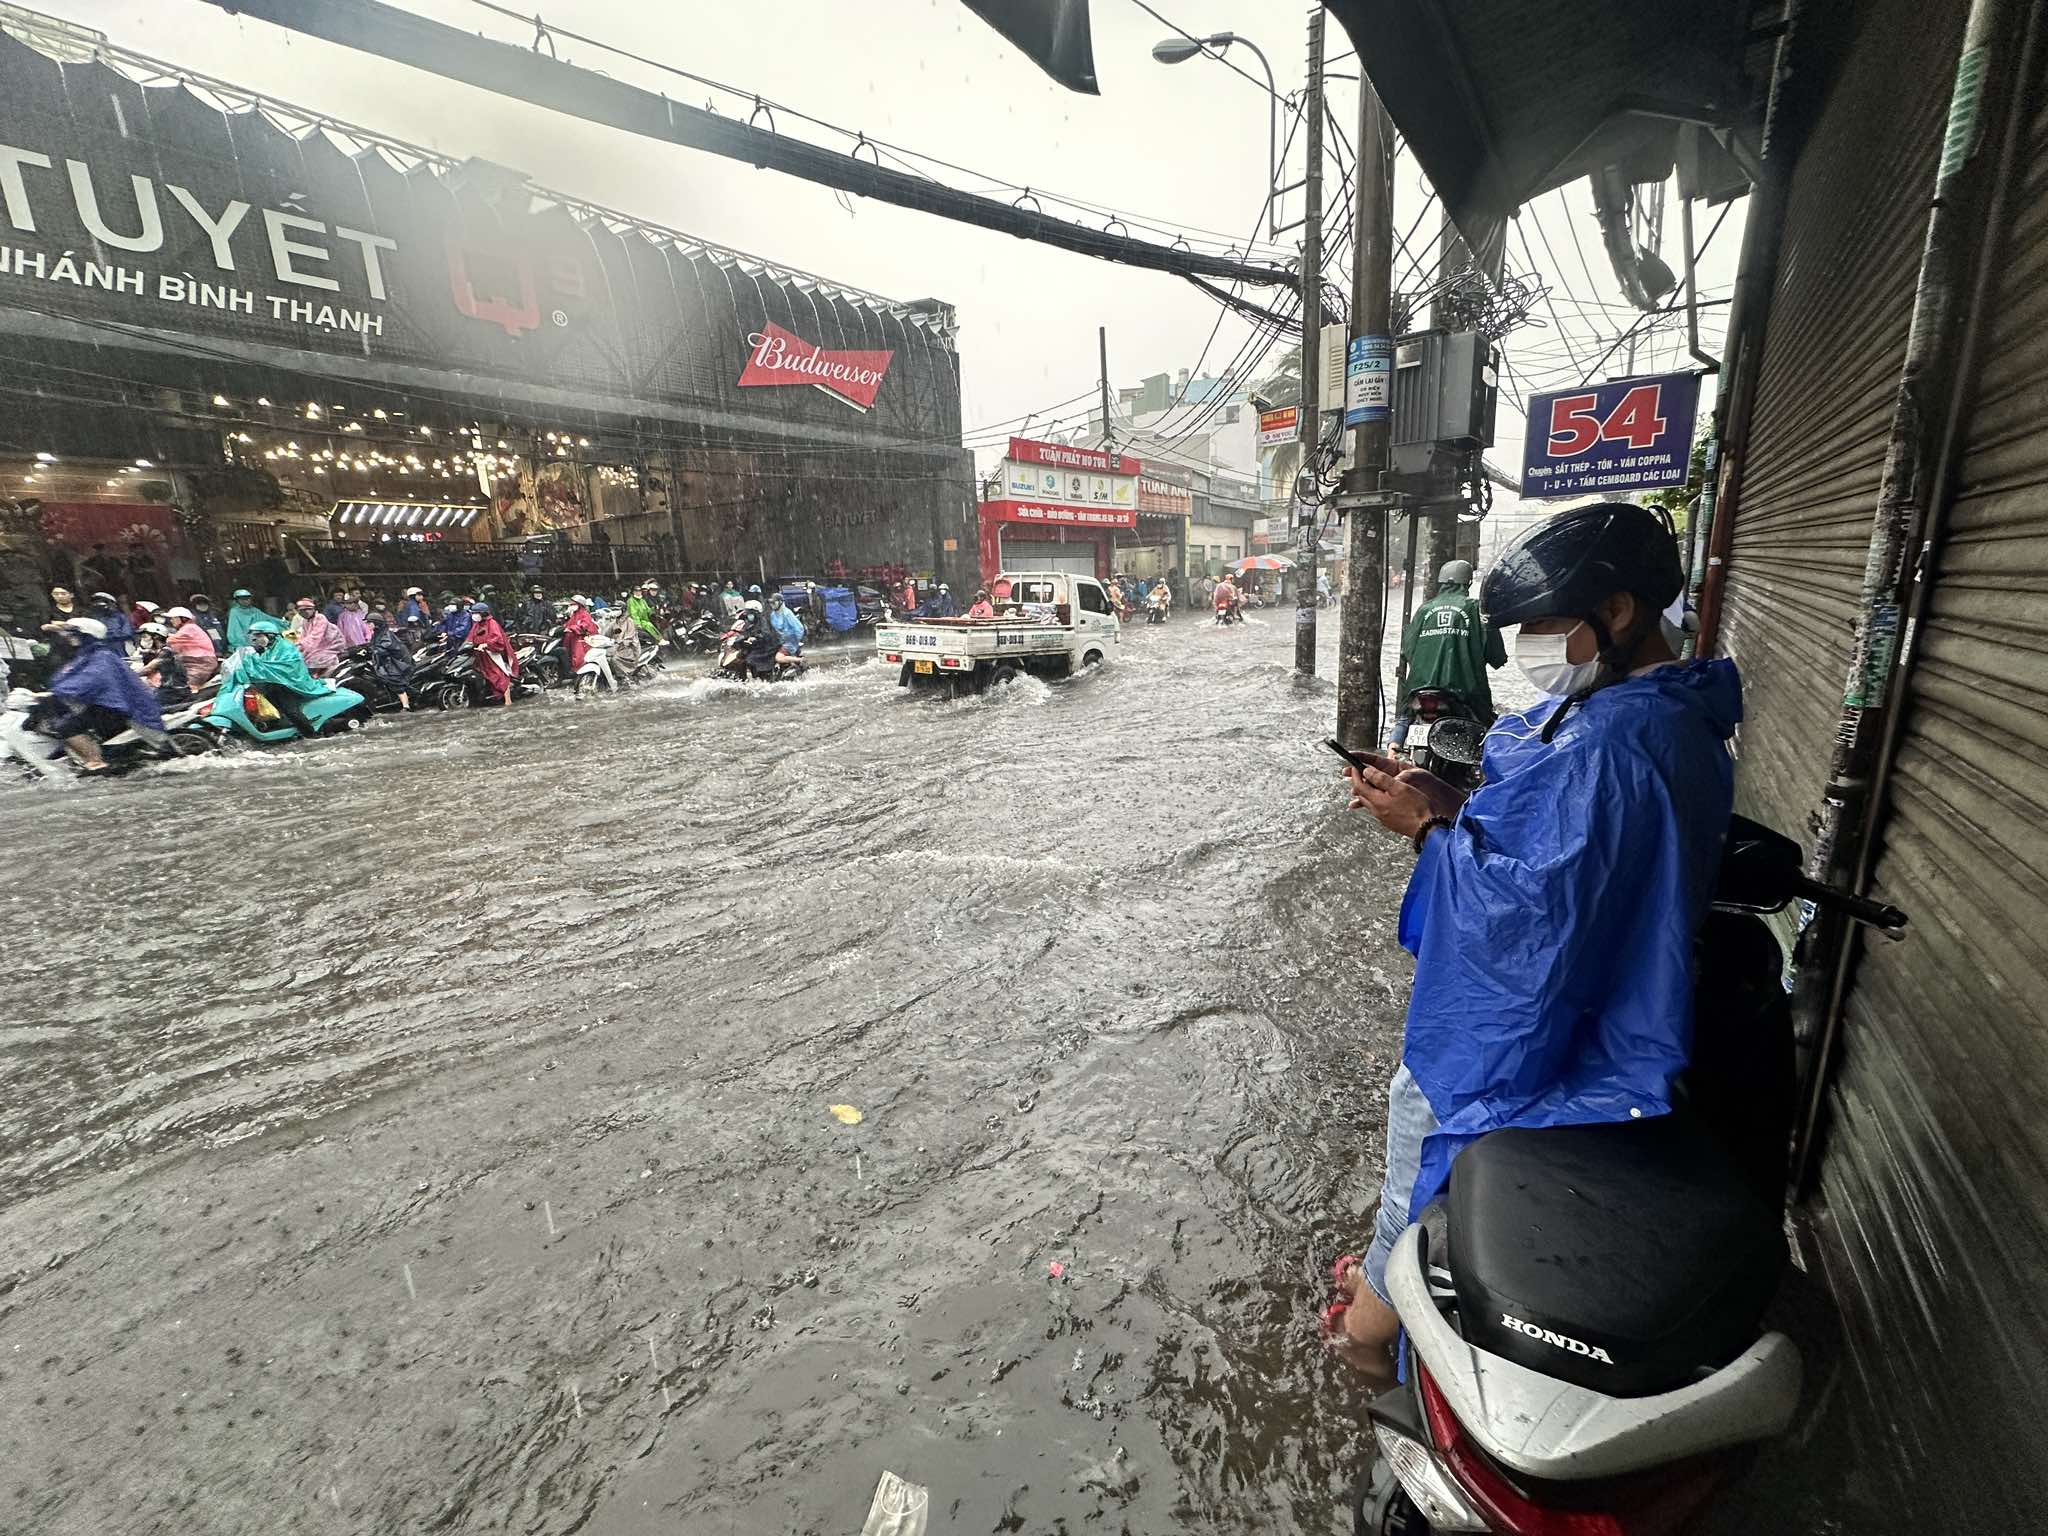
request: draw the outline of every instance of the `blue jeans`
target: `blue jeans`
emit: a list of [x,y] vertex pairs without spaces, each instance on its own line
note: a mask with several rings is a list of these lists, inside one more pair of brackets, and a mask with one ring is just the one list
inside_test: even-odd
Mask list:
[[1362,1262],[1366,1281],[1381,1300],[1389,1303],[1385,1274],[1394,1243],[1409,1223],[1409,1208],[1419,1176],[1423,1142],[1437,1127],[1437,1120],[1427,1100],[1404,1064],[1397,1069],[1389,1088],[1386,1173],[1382,1187],[1373,1240]]

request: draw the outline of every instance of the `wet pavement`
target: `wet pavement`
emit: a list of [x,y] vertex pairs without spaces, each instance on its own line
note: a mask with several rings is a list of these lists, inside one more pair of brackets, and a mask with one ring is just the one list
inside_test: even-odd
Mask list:
[[1364,1234],[1409,970],[1391,935],[1407,851],[1343,807],[1327,752],[1330,686],[1291,684],[1292,614],[1268,611],[1234,632],[1191,621],[1129,630],[1121,659],[1097,675],[948,704],[899,693],[891,669],[853,659],[798,684],[751,690],[675,678],[626,697],[385,724],[358,740],[186,765],[74,794],[0,790],[0,837],[11,866],[0,1141],[0,1529],[47,1533],[350,1531],[855,1532],[884,1468],[932,1488],[934,1532],[1320,1532],[1349,1528],[1342,1504],[1365,1459],[1360,1394],[1314,1334],[1325,1264]]

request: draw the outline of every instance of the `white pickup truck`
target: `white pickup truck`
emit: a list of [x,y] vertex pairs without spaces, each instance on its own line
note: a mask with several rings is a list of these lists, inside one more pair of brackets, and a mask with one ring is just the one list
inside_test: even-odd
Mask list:
[[1094,578],[1057,572],[1004,572],[988,584],[997,616],[986,620],[963,617],[891,620],[876,629],[878,656],[900,667],[899,685],[909,687],[943,687],[956,694],[980,690],[1026,671],[1059,677],[1108,660],[1120,644],[1120,625],[1105,587]]

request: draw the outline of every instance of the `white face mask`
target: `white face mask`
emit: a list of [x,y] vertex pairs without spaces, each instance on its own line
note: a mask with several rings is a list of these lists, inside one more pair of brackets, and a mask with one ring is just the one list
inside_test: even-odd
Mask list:
[[1584,626],[1583,622],[1563,634],[1533,634],[1524,629],[1518,633],[1515,646],[1515,662],[1532,685],[1549,697],[1566,697],[1589,687],[1596,681],[1603,665],[1598,658],[1581,663],[1572,663],[1567,658],[1571,638]]

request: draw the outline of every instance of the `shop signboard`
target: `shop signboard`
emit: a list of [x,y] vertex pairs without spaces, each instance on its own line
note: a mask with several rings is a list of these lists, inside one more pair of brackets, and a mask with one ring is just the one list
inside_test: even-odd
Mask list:
[[1136,509],[1120,509],[1113,507],[1095,507],[1012,499],[984,502],[979,506],[984,521],[1023,523],[1076,528],[1136,528]]
[[1690,372],[1619,380],[1530,396],[1522,480],[1524,496],[1546,498],[1623,494],[1684,485],[1687,480],[1698,394],[1698,377]]
[[1191,488],[1146,473],[1138,478],[1137,510],[1145,514],[1191,518],[1193,513],[1193,493]]
[[1040,503],[1134,511],[1138,503],[1139,459],[1124,455],[1012,437],[1002,477],[1009,498]]
[[1300,436],[1300,411],[1298,406],[1288,406],[1262,412],[1259,417],[1258,444],[1261,448],[1295,442]]
[[678,234],[554,202],[513,174],[475,162],[445,166],[316,127],[294,134],[265,111],[219,111],[184,89],[125,88],[96,63],[62,63],[0,34],[0,309],[30,312],[46,327],[83,323],[102,341],[123,331],[221,360],[216,376],[239,364],[388,382],[403,368],[454,374],[438,390],[500,397],[530,389],[572,394],[591,409],[636,414],[668,405],[679,416],[707,406],[919,441],[958,439],[958,367],[943,318],[747,268]]

